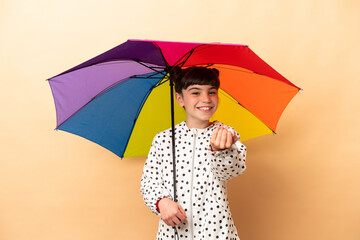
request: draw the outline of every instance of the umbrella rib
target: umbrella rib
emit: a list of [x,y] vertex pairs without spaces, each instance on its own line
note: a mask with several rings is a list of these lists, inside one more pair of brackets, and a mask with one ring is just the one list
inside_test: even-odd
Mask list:
[[[243,69],[245,69],[238,66],[226,64],[220,64],[221,66],[216,65],[217,64],[211,63],[212,64],[208,63],[210,64],[201,64],[197,66],[206,65],[206,67],[212,66],[214,65],[218,68],[231,70],[241,72],[252,74],[262,75],[263,76],[267,76],[262,74],[261,74],[248,70],[240,70]],[[226,67],[227,66],[231,66],[238,67],[236,68]],[[238,69],[238,68],[242,68],[240,69]]]
[[[160,86],[165,83],[169,81],[169,79],[165,76],[166,77],[162,79],[153,86],[153,88],[155,88]],[[145,79],[160,79],[157,77],[144,77],[135,75],[128,78],[132,78]]]
[[165,78],[161,80],[163,81],[159,81],[156,85],[155,87],[158,87],[163,84],[167,82],[168,80],[169,82],[169,78],[165,77]]
[[159,77],[146,77],[139,75],[132,75],[134,76],[130,76],[129,78],[133,78],[144,79],[159,79]]
[[174,64],[180,66],[178,67],[183,67],[186,62],[190,57],[193,53],[197,47],[195,47],[195,48],[186,53],[182,58],[179,59],[181,59],[185,57],[187,55],[188,55],[184,61]]
[[[129,78],[133,78],[148,79],[159,79],[159,77],[153,77],[156,76],[158,74],[160,74],[156,72],[157,73],[154,73],[148,76],[140,75],[134,75],[129,77]],[[163,73],[160,73],[161,74],[165,76]]]
[[164,72],[156,69],[159,68],[161,68],[159,69],[164,70],[164,68],[162,67],[153,67],[149,66],[142,62],[138,60],[133,60],[136,62],[143,66],[144,66],[150,69],[151,70],[152,70],[157,73],[161,74],[165,76],[167,74],[162,73]]
[[[138,75],[134,75],[129,78],[149,79],[159,79],[159,77],[152,77],[155,76],[159,73],[155,73],[153,74],[148,76]],[[169,79],[168,75],[166,75],[162,73],[160,74],[164,75],[164,78],[163,78],[153,86],[153,88],[157,87],[163,84],[168,81],[169,81]]]
[[[198,48],[202,46],[204,46],[207,44],[202,44],[200,45],[195,47],[189,51],[180,58],[179,59],[177,63],[176,61],[175,66],[180,66],[181,68],[190,57],[194,51]],[[185,57],[187,55],[188,55],[184,61],[180,62],[179,61]]]

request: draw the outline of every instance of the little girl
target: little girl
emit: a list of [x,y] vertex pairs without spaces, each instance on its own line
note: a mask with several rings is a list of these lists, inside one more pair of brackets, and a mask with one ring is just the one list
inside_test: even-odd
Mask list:
[[238,133],[232,128],[217,121],[208,122],[217,109],[218,104],[219,70],[202,67],[191,67],[180,71],[175,77],[175,96],[177,103],[186,110],[186,120],[175,126],[176,172],[176,186],[177,202],[173,202],[173,174],[171,129],[158,133],[153,140],[148,157],[145,164],[141,181],[141,193],[145,203],[151,211],[160,216],[157,240],[175,239],[173,227],[175,226],[180,239],[198,240],[224,239],[235,240],[239,239],[230,211],[227,195],[226,181],[243,173],[245,169],[246,147],[240,142]]

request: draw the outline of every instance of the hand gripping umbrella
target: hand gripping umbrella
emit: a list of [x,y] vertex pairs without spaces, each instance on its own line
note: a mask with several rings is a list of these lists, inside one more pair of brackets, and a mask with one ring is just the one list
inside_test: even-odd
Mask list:
[[[239,132],[243,141],[266,134],[275,133],[277,124],[282,113],[287,105],[300,89],[277,72],[254,53],[248,46],[233,44],[172,42],[143,40],[128,40],[128,41],[104,53],[49,79],[55,103],[57,120],[57,129],[69,132],[81,136],[102,146],[121,157],[147,156],[152,140],[156,133],[166,129],[185,119],[185,111],[180,107],[173,104],[173,87],[171,78],[169,74],[173,66],[184,68],[191,66],[210,66],[218,69],[220,73],[219,106],[213,118],[233,127]],[[174,178],[174,198],[176,201],[176,187]],[[174,174],[175,178],[175,159],[173,159]]]

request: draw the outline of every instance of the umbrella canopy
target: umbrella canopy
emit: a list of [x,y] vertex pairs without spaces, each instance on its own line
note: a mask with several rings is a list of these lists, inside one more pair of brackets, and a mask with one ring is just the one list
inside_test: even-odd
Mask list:
[[[128,40],[128,41],[104,53],[49,79],[56,107],[57,121],[57,128],[83,137],[101,145],[121,157],[147,156],[152,140],[156,133],[171,127],[171,95],[169,91],[170,78],[169,73],[172,66],[178,66],[185,68],[191,66],[210,66],[219,70],[220,74],[219,107],[213,118],[233,127],[239,132],[243,141],[266,134],[274,133],[278,122],[281,115],[287,105],[300,89],[281,75],[266,63],[245,45],[212,43],[195,43],[140,40]],[[186,119],[185,111],[175,103],[174,110],[174,122],[178,123]]]

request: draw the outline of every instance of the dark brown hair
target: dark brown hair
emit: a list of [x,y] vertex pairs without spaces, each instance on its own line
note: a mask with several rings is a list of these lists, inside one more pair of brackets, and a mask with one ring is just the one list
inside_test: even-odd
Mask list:
[[184,69],[179,68],[181,67],[173,67],[170,73],[170,76],[173,80],[175,84],[175,91],[178,93],[182,93],[182,90],[187,88],[192,85],[210,85],[216,87],[217,90],[220,86],[219,75],[219,71],[215,68],[198,67],[194,66],[195,67],[191,67]]

